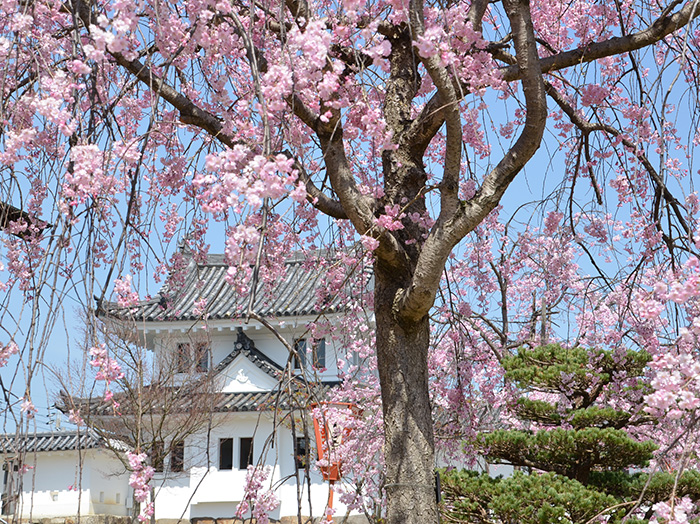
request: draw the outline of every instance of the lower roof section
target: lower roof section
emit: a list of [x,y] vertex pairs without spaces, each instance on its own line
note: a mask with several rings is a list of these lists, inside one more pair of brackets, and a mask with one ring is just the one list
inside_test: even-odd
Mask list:
[[[304,409],[311,403],[326,400],[329,391],[339,385],[339,381],[325,382],[308,382],[296,378],[286,386],[282,385],[275,390],[259,392],[203,393],[183,394],[176,403],[170,405],[168,414],[185,413],[204,409],[213,413],[224,413]],[[93,416],[114,416],[115,412],[113,401],[107,402],[103,398],[91,399],[72,397],[63,391],[55,407],[64,413],[78,408],[84,419],[89,414]],[[121,393],[115,393],[113,398],[119,403],[119,414],[128,416],[132,409]]]
[[69,430],[16,435],[10,434],[0,435],[0,453],[9,454],[83,450],[109,447],[115,449],[115,443],[117,448],[122,447],[126,450],[126,445],[118,441],[108,440],[100,436],[95,431],[83,429],[79,430]]

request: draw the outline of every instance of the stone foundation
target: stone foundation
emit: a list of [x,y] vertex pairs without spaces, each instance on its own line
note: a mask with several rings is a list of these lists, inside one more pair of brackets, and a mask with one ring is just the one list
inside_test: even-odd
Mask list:
[[[13,519],[11,515],[0,517],[8,524],[133,524],[133,517],[104,515],[86,515],[79,518],[75,516],[65,517],[53,517],[25,519]],[[155,524],[255,524],[255,519],[215,518],[203,517],[197,517],[190,520],[184,519],[157,519]],[[344,517],[334,517],[333,524],[369,524],[367,517],[360,515]],[[287,524],[299,524],[298,516],[285,516],[279,520],[269,519],[272,523]],[[321,524],[326,522],[324,518],[302,516],[302,524]]]
[[132,524],[132,517],[124,516],[102,515],[92,515],[61,517],[33,517],[31,520],[27,518],[13,518],[13,516],[3,516],[1,517],[9,524]]
[[[198,517],[191,520],[191,524],[255,524],[255,519],[233,519]],[[369,524],[368,519],[362,515],[355,515],[346,517],[333,517],[333,524]],[[297,516],[284,516],[280,520],[270,519],[270,522],[282,524],[299,524],[299,520]],[[325,518],[302,516],[301,524],[321,524],[326,522]],[[172,522],[166,522],[166,519],[159,519],[156,524],[177,524],[177,521]]]

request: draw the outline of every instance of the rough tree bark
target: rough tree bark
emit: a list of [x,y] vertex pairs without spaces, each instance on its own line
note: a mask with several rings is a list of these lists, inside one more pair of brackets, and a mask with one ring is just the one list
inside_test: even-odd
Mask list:
[[[375,266],[375,315],[377,326],[377,355],[382,395],[385,437],[387,512],[387,523],[425,523],[438,521],[434,479],[434,440],[428,384],[427,357],[430,337],[428,317],[447,258],[455,245],[478,224],[497,204],[506,188],[539,147],[546,120],[546,106],[544,85],[539,67],[535,38],[527,2],[505,1],[504,5],[511,23],[518,65],[525,73],[523,79],[527,113],[526,122],[520,137],[505,157],[487,177],[481,189],[469,203],[459,202],[458,195],[462,142],[462,126],[455,89],[456,80],[434,60],[423,61],[436,86],[443,108],[447,142],[441,191],[441,212],[434,227],[424,240],[424,232],[417,227],[402,229],[395,236],[400,246],[398,254],[391,243],[378,251]],[[421,156],[427,144],[424,135],[412,133],[411,104],[420,82],[411,43],[422,30],[422,4],[413,2],[413,31],[406,27],[395,29],[390,39],[392,45],[390,78],[388,82],[384,114],[399,144],[398,151],[384,154],[383,163],[386,198],[391,202],[410,202],[408,212],[424,211],[426,206],[424,193],[427,179]]]
[[384,364],[379,367],[384,418],[385,441],[384,450],[387,469],[385,488],[388,502],[386,522],[437,522],[437,508],[435,503],[433,426],[428,388],[427,350],[429,343],[429,325],[427,315],[417,322],[397,322],[394,317],[393,300],[404,283],[401,278],[396,278],[392,271],[379,262],[375,267],[375,287],[377,359]]

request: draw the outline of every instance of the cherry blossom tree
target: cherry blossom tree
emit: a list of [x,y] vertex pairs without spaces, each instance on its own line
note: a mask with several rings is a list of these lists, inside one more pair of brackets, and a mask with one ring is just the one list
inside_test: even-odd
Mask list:
[[[56,369],[53,374],[60,385],[56,408],[68,415],[68,422],[77,426],[78,431],[89,430],[103,439],[107,447],[131,474],[129,483],[134,490],[133,495],[139,521],[146,522],[153,516],[159,484],[180,473],[184,467],[184,441],[203,429],[209,430],[217,425],[213,418],[214,387],[211,373],[192,370],[184,374],[176,359],[149,357],[142,338],[134,337],[135,327],[129,323],[102,320],[87,333],[89,341],[97,333],[100,343],[96,346],[85,348],[83,363],[75,362],[67,369]],[[210,344],[208,337],[192,335],[192,344]]]
[[[691,249],[697,199],[686,176],[693,170],[692,148],[699,140],[696,123],[698,34],[692,24],[700,13],[697,0],[607,2],[540,0],[425,2],[419,0],[246,2],[237,0],[138,0],[3,1],[0,8],[0,197],[2,214],[4,273],[3,347],[18,344],[25,383],[30,384],[41,363],[65,297],[78,297],[89,312],[114,291],[125,304],[149,293],[147,278],[177,277],[184,261],[173,245],[183,238],[196,253],[208,250],[207,229],[224,229],[231,283],[253,298],[276,273],[285,252],[331,246],[344,250],[358,240],[373,260],[375,287],[371,299],[376,327],[375,350],[382,399],[387,523],[437,522],[434,488],[435,446],[429,389],[431,318],[446,270],[465,277],[477,291],[496,282],[506,308],[511,293],[502,275],[531,260],[526,241],[519,244],[518,258],[501,251],[504,268],[487,277],[494,253],[480,245],[480,228],[504,229],[495,212],[507,189],[545,143],[551,158],[528,171],[529,183],[546,186],[539,214],[553,218],[537,232],[542,243],[565,215],[585,231],[568,230],[583,244],[617,238],[639,240],[633,259],[650,261],[661,248],[675,256]],[[531,310],[545,320],[559,299],[553,286]],[[511,350],[510,329],[492,329],[499,336],[487,338],[490,351]],[[589,338],[600,333],[597,316],[589,311]],[[470,270],[450,257],[454,252],[469,256]],[[20,300],[27,314],[15,315],[11,305]],[[27,386],[25,419],[31,414],[31,390]],[[589,250],[591,266],[601,265]],[[257,316],[251,306],[242,315]],[[610,332],[621,333],[611,320]]]

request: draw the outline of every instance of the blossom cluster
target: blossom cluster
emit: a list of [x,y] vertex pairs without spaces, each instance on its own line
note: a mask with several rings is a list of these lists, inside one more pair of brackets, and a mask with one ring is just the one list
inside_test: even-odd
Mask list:
[[380,215],[376,220],[376,224],[382,229],[385,229],[389,231],[395,231],[405,228],[401,221],[407,214],[402,213],[399,205],[396,204],[392,206],[386,205],[384,209],[385,213]]
[[274,492],[270,489],[265,489],[264,485],[273,470],[270,466],[261,467],[249,465],[247,471],[243,497],[236,510],[236,517],[242,519],[250,511],[254,520],[260,524],[269,524],[269,515],[279,504],[279,500]]
[[131,275],[126,275],[120,279],[116,279],[114,288],[117,295],[117,301],[119,306],[125,308],[132,307],[139,304],[139,295],[132,288],[132,279]]
[[280,199],[289,194],[296,202],[302,202],[307,194],[302,183],[296,184],[298,173],[293,167],[294,161],[281,153],[270,158],[260,155],[252,155],[249,149],[238,145],[229,150],[207,156],[206,163],[207,170],[214,174],[199,174],[195,176],[193,183],[200,191],[197,197],[206,211],[217,213],[229,207],[238,212],[242,211],[245,203],[253,209],[260,209],[265,198]]
[[74,146],[71,151],[71,169],[67,170],[63,190],[64,197],[71,206],[76,206],[83,203],[89,198],[98,198],[112,195],[117,188],[118,179],[104,170],[104,159],[103,154],[95,144]]
[[680,419],[684,414],[697,410],[700,405],[700,363],[689,354],[675,355],[671,353],[656,355],[650,366],[656,373],[651,382],[654,392],[645,397],[646,404],[645,411],[657,417],[667,417],[672,420]]
[[70,409],[69,411],[68,418],[69,422],[78,426],[84,426],[85,422],[82,418],[80,414],[80,410],[78,409]]
[[21,406],[21,411],[25,414],[26,418],[30,420],[34,418],[38,410],[33,403],[29,397],[24,397]]
[[92,358],[90,362],[91,366],[97,368],[96,379],[105,381],[105,401],[112,401],[114,410],[118,410],[120,404],[113,398],[113,394],[110,388],[111,382],[118,380],[124,377],[120,364],[109,356],[105,344],[101,344],[100,347],[94,347],[90,348],[89,353]]
[[654,374],[651,381],[653,392],[645,397],[646,411],[658,418],[665,418],[674,421],[697,411],[700,406],[700,362],[695,356],[692,350],[700,336],[700,316],[697,315],[695,303],[700,296],[700,261],[692,256],[679,271],[664,278],[662,275],[653,288],[653,293],[646,295],[639,293],[635,303],[638,313],[650,325],[658,325],[662,323],[662,314],[668,305],[687,308],[688,323],[679,329],[679,337],[671,350],[657,351],[650,366]]
[[8,362],[10,357],[15,354],[19,353],[19,348],[15,342],[11,342],[6,345],[0,347],[0,367],[4,367]]
[[[148,500],[150,493],[150,488],[148,484],[155,472],[154,467],[146,465],[147,455],[144,453],[139,453],[127,452],[127,459],[132,472],[129,479],[129,484],[134,490],[134,499],[141,504]],[[137,519],[141,522],[148,522],[155,511],[153,502],[148,502],[142,509]]]
[[650,524],[687,524],[693,519],[697,517],[694,505],[692,501],[689,497],[685,496],[683,498],[671,501],[671,503],[665,502],[656,503],[652,508],[655,513],[650,521]]

